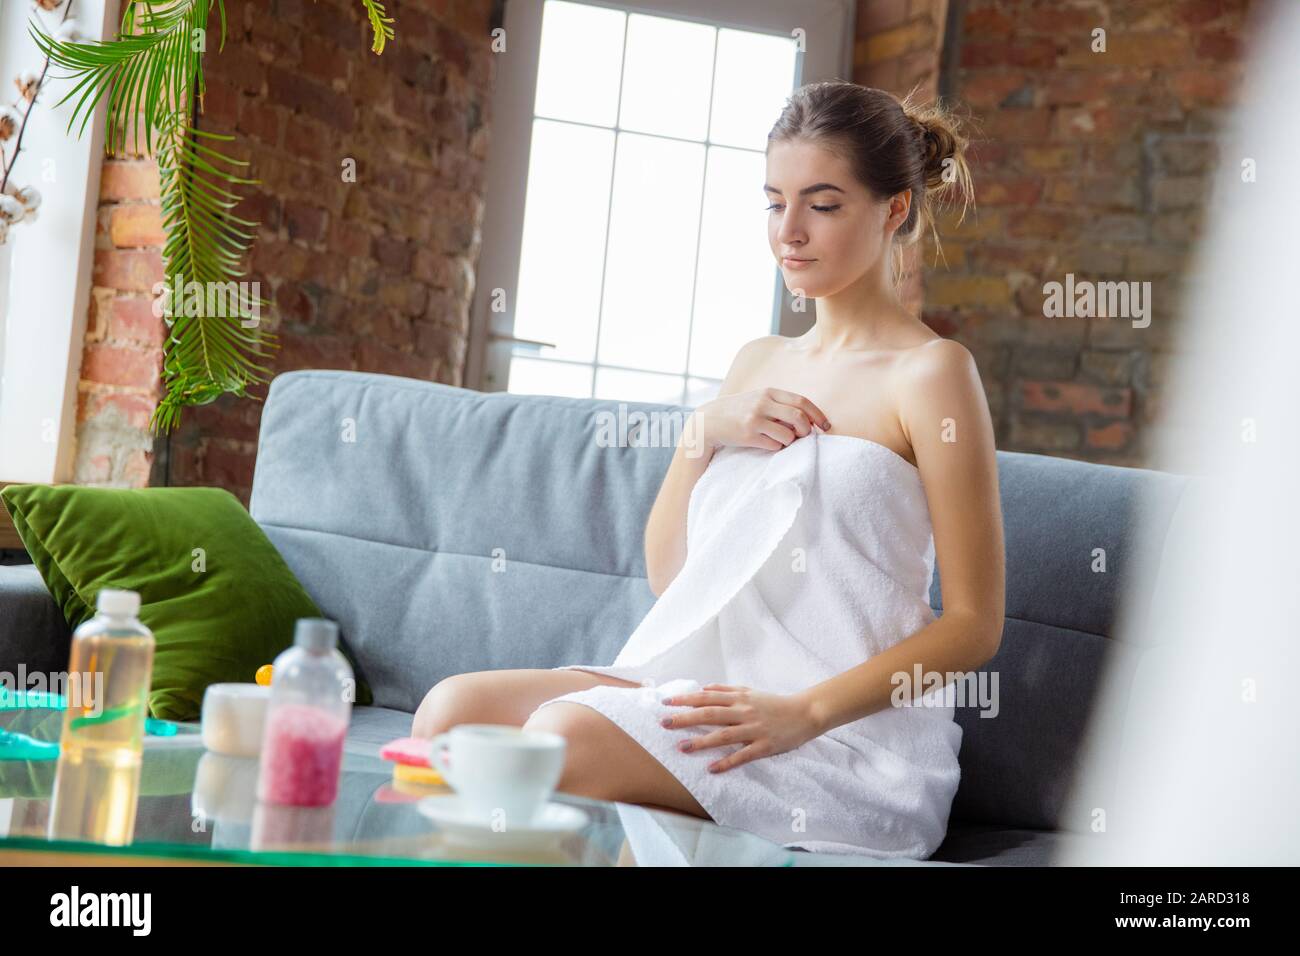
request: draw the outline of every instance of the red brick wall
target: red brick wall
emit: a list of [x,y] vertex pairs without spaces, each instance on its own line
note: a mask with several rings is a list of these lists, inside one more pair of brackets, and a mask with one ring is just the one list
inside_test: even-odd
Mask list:
[[[856,9],[853,82],[890,91],[901,97],[916,87],[921,101],[934,98],[937,93],[949,0],[858,0]],[[920,314],[924,297],[925,243],[921,242],[905,250],[901,296],[904,306]]]
[[[272,369],[340,368],[382,372],[460,384],[468,335],[468,314],[479,247],[493,62],[489,43],[493,0],[405,0],[386,4],[398,35],[379,57],[370,51],[371,35],[359,0],[227,0],[228,32],[224,51],[211,36],[205,63],[207,86],[200,128],[239,136],[223,149],[252,163],[246,174],[263,182],[247,188],[236,214],[261,221],[249,276],[272,304],[262,319],[280,340]],[[76,480],[84,483],[219,485],[248,500],[262,404],[228,397],[186,412],[175,434],[154,440],[145,427],[158,398],[163,323],[151,315],[149,291],[162,274],[155,171],[147,161],[107,164],[101,197],[92,311],[83,362]],[[343,181],[343,160],[355,160],[356,182]]]
[[[263,319],[279,336],[274,371],[302,368],[360,369],[460,384],[468,333],[468,315],[479,244],[492,70],[490,0],[407,0],[386,5],[398,35],[378,57],[370,51],[370,32],[358,0],[226,0],[230,26],[225,51],[208,50],[202,128],[240,135],[232,149],[252,162],[251,173],[263,185],[248,188],[247,215],[262,222],[249,276],[274,305]],[[167,444],[165,478],[172,485],[223,485],[247,502],[252,478],[262,403],[225,397],[209,406],[186,411],[182,425]],[[356,162],[356,182],[343,182],[343,161]]]
[[153,457],[153,438],[147,426],[158,399],[163,325],[153,314],[151,289],[163,276],[156,162],[150,157],[131,157],[104,162],[96,224],[91,301],[78,385],[76,448],[72,480],[78,484],[142,486],[148,483]]
[[[1216,163],[1214,138],[1241,77],[1248,0],[1104,0],[1070,7],[1045,0],[859,0],[853,79],[895,91],[949,89],[982,130],[972,158],[978,207],[961,228],[941,228],[946,268],[926,244],[912,254],[904,298],[932,327],[967,344],[980,363],[1001,447],[1139,465],[1159,422],[1159,394],[1176,345],[1178,296]],[[229,34],[224,51],[209,48],[203,128],[240,135],[229,149],[252,162],[250,174],[263,180],[238,211],[262,221],[251,274],[274,305],[265,320],[281,339],[273,368],[355,368],[460,383],[479,243],[493,63],[488,41],[493,0],[410,0],[389,5],[399,36],[379,58],[369,52],[369,34],[357,0],[228,0]],[[261,404],[228,398],[187,412],[179,432],[154,444],[144,426],[155,401],[161,326],[147,311],[146,293],[160,275],[155,179],[146,161],[108,164],[102,189],[92,311],[82,371],[77,481],[129,484],[158,483],[220,485],[248,500]],[[1069,273],[1088,280],[1152,281],[1156,314],[1146,330],[1119,320],[1044,318],[1042,286]],[[1107,28],[1108,53],[1090,52],[1091,29]],[[356,159],[357,183],[342,182],[341,163]],[[961,28],[947,34],[950,2]]]
[[[936,329],[967,344],[979,362],[994,416],[999,447],[1128,465],[1146,464],[1161,422],[1160,400],[1170,362],[1175,361],[1184,286],[1217,161],[1215,136],[1230,109],[1243,71],[1250,0],[1109,0],[1073,5],[1037,0],[966,0],[956,45],[956,74],[947,78],[958,101],[969,106],[983,130],[972,164],[978,210],[960,229],[940,229],[949,268],[927,267],[924,318]],[[1153,309],[1149,327],[1137,328],[1122,318],[1045,318],[1043,285],[1067,275],[1090,281],[1152,282]],[[1106,28],[1107,52],[1091,52],[1091,30]]]

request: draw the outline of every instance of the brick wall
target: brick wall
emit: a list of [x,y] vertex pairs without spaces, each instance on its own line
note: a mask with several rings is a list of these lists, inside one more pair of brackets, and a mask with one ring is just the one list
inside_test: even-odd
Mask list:
[[[901,97],[915,87],[922,102],[937,95],[949,0],[858,0],[856,9],[853,82],[890,91]],[[925,242],[908,247],[904,254],[901,296],[904,306],[915,313],[921,312],[924,296]]]
[[[859,0],[853,80],[903,93],[917,84],[928,94],[944,89],[971,111],[982,132],[972,157],[977,207],[961,228],[941,227],[945,268],[926,243],[909,256],[904,298],[936,330],[966,343],[979,362],[1002,447],[1126,464],[1145,464],[1147,441],[1159,425],[1159,393],[1176,347],[1178,298],[1216,163],[1214,139],[1240,80],[1249,0],[1091,0],[1086,4],[1033,0]],[[209,50],[203,128],[240,135],[230,147],[262,182],[238,211],[262,221],[251,274],[274,305],[265,320],[281,339],[274,370],[310,367],[365,369],[460,384],[483,201],[483,163],[489,147],[492,0],[409,0],[390,4],[399,37],[380,58],[369,52],[369,33],[356,0],[230,0],[227,47]],[[154,443],[145,426],[156,399],[161,323],[151,318],[145,294],[160,274],[156,179],[147,160],[108,163],[101,198],[93,301],[80,386],[77,480],[89,483],[220,485],[248,500],[261,403],[227,399],[187,412],[178,433]],[[1083,280],[1151,281],[1155,300],[1154,319],[1146,330],[1116,320],[1044,318],[1042,287],[1070,273]],[[1107,29],[1108,52],[1090,52],[1091,30]],[[342,163],[356,160],[357,182],[343,182]]]
[[[398,35],[380,57],[370,52],[371,34],[359,0],[227,0],[228,34],[223,51],[212,36],[204,63],[207,86],[200,128],[239,136],[223,149],[252,163],[246,173],[263,184],[245,188],[238,214],[261,222],[249,275],[272,305],[262,319],[280,340],[272,369],[341,368],[381,372],[460,384],[468,335],[468,314],[479,247],[493,62],[489,45],[493,0],[405,0],[386,4]],[[164,326],[150,311],[149,289],[162,277],[156,177],[151,160],[107,163],[101,192],[93,300],[82,371],[76,480],[87,484],[224,486],[248,502],[262,403],[228,398],[185,411],[178,431],[155,440],[146,427],[157,400]],[[355,182],[344,181],[344,162],[355,163]]]
[[[1231,108],[1243,68],[1249,0],[1161,0],[1067,3],[1038,0],[957,0],[960,31],[948,41],[955,70],[943,80],[983,129],[972,161],[978,211],[959,229],[939,230],[949,267],[927,265],[924,318],[937,330],[965,343],[977,358],[988,392],[1000,447],[1127,465],[1144,465],[1161,422],[1160,395],[1176,351],[1188,268],[1217,163],[1215,136]],[[1151,282],[1151,325],[1142,329],[1121,318],[1045,318],[1043,285],[1067,277],[1091,281]],[[908,23],[888,28],[924,40],[930,27],[917,25],[918,4],[911,3]],[[1092,29],[1106,29],[1107,52],[1091,52]]]
[[[262,222],[249,278],[261,283],[261,295],[274,303],[267,321],[280,340],[273,369],[339,368],[381,372],[460,384],[480,233],[492,59],[489,44],[491,0],[406,0],[386,5],[398,35],[380,57],[370,52],[370,32],[358,0],[226,0],[230,29],[225,51],[210,51],[205,65],[208,84],[201,127],[240,135],[234,146],[263,185],[248,188],[247,214]],[[222,485],[248,501],[262,403],[226,398],[186,413],[182,425],[159,452],[167,459],[160,479],[174,485]],[[356,182],[344,182],[344,160],[355,160]]]
[[147,426],[158,399],[163,324],[153,316],[151,290],[163,274],[157,163],[147,156],[133,155],[104,162],[96,224],[91,301],[78,385],[76,448],[72,480],[78,484],[140,486],[147,485],[153,460],[153,438]]

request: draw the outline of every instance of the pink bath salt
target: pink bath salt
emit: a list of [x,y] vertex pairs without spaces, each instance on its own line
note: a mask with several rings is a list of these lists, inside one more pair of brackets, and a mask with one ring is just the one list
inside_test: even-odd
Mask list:
[[269,717],[261,766],[259,796],[264,802],[297,806],[324,806],[332,803],[336,796],[347,725],[345,721],[318,708],[300,704],[282,704],[273,709]]

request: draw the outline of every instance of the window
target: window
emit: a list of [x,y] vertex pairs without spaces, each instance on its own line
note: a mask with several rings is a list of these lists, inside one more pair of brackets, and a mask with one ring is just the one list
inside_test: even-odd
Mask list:
[[[738,348],[749,339],[782,330],[783,284],[766,242],[765,137],[791,90],[808,78],[809,35],[817,34],[819,62],[832,62],[851,33],[839,4],[716,3],[707,21],[681,3],[603,5],[546,0],[505,26],[511,44],[536,34],[535,50],[501,61],[489,174],[483,255],[479,269],[468,385],[514,392],[696,405],[714,396]],[[830,29],[806,14],[825,15],[830,10]]]

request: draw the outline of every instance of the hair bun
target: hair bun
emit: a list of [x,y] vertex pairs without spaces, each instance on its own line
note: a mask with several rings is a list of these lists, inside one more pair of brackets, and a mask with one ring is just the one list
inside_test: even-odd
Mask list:
[[924,173],[927,187],[934,188],[950,181],[943,178],[947,168],[946,161],[956,156],[960,148],[958,138],[954,131],[940,119],[923,115],[909,114],[922,138],[924,153]]

